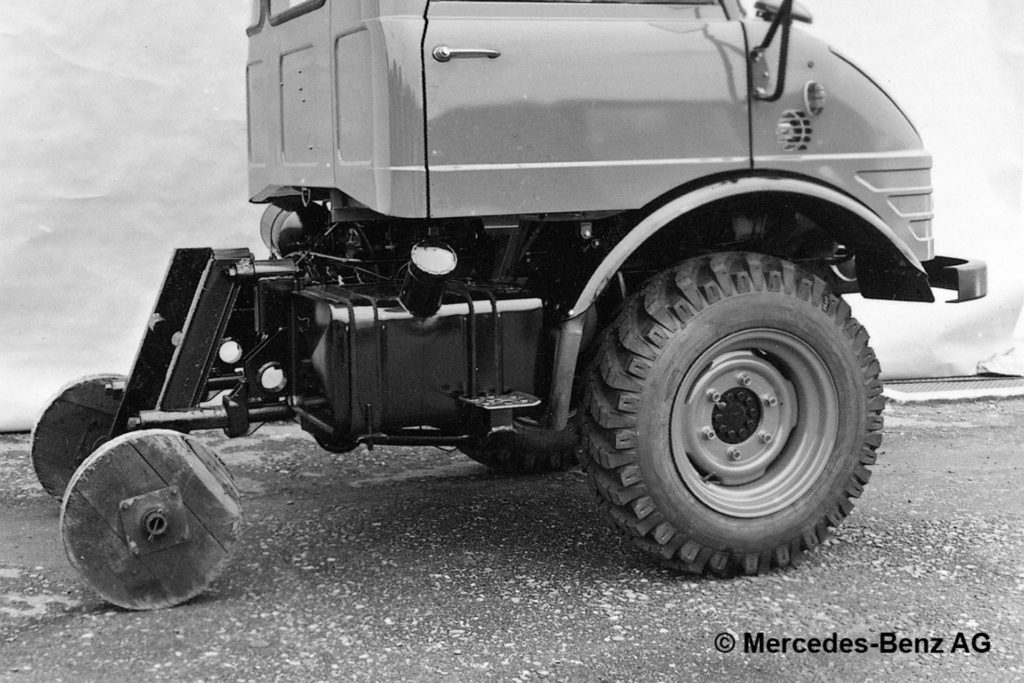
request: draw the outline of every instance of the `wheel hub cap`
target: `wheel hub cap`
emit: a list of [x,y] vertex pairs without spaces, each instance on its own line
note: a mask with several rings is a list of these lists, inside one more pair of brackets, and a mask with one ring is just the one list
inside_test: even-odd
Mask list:
[[762,412],[757,395],[746,387],[738,387],[726,391],[722,396],[722,400],[716,403],[711,416],[712,426],[718,438],[729,444],[738,444],[747,440],[756,430],[762,420]]

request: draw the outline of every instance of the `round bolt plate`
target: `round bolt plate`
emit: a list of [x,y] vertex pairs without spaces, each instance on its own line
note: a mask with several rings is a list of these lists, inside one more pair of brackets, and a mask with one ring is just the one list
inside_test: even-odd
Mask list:
[[712,426],[720,439],[729,444],[738,444],[747,441],[761,424],[762,416],[762,408],[755,393],[748,389],[737,386],[723,394],[721,403],[716,405],[712,413]]
[[[677,402],[676,420],[689,436],[683,438],[683,451],[693,467],[704,475],[711,473],[714,481],[723,486],[740,486],[759,479],[783,450],[797,417],[797,404],[792,385],[771,360],[749,350],[733,350],[721,354],[701,371],[688,388],[686,401]],[[721,392],[721,401],[715,404],[706,400],[709,391],[722,386],[732,387]],[[765,395],[782,398],[778,408],[768,410],[762,400]],[[709,425],[713,428],[716,439],[706,438],[698,425]],[[774,434],[774,440],[767,444],[759,440],[758,435],[762,431]],[[728,450],[737,446],[743,455],[738,460],[731,457]],[[738,385],[740,376],[749,379],[749,386]],[[684,425],[692,425],[687,431]]]

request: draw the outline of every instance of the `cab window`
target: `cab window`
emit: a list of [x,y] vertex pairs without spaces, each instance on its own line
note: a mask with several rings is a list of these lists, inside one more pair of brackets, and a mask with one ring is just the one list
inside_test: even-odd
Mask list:
[[272,25],[277,25],[295,17],[323,6],[326,0],[270,0],[270,21]]

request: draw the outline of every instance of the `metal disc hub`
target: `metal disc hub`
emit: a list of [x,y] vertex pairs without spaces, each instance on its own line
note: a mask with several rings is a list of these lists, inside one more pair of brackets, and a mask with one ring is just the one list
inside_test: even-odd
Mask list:
[[731,335],[714,344],[699,356],[682,378],[673,401],[670,428],[674,463],[683,483],[704,503],[720,513],[735,517],[758,517],[782,510],[800,498],[813,483],[826,463],[837,431],[838,396],[828,367],[812,347],[796,336],[780,330],[751,328]]
[[744,387],[735,387],[722,394],[722,400],[716,403],[711,416],[711,423],[717,437],[727,444],[739,444],[750,438],[756,431],[761,422],[762,416],[762,411],[758,397],[753,391]]
[[693,373],[693,382],[683,401],[677,402],[676,413],[684,450],[695,467],[704,477],[724,485],[739,486],[759,479],[779,455],[797,418],[797,401],[793,387],[776,365],[766,358],[748,350],[728,350],[719,354],[704,368]]

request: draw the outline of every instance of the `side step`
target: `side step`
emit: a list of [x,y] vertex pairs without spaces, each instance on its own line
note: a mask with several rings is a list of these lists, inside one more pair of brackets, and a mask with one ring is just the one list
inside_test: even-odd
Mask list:
[[469,407],[474,413],[474,422],[483,426],[488,434],[498,432],[514,431],[513,419],[515,410],[535,407],[541,404],[541,399],[524,392],[517,391],[505,394],[489,394],[476,397],[460,397],[460,401]]

